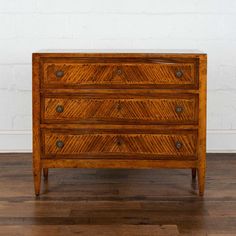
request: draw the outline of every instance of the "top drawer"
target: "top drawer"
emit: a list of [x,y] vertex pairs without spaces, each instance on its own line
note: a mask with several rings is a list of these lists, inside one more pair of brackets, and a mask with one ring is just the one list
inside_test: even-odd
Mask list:
[[73,62],[67,63],[57,62],[55,63],[52,62],[43,64],[43,82],[42,87],[47,88],[72,88],[76,87],[81,88],[136,88],[179,88],[194,89],[198,88],[198,77],[197,70],[195,67],[195,63],[191,62],[187,63],[164,62],[152,63],[83,63]]

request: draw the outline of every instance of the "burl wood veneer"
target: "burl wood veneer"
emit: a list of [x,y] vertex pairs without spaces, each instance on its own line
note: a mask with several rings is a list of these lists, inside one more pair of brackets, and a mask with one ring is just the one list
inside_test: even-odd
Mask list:
[[35,194],[40,195],[41,170],[47,179],[48,168],[191,168],[193,179],[198,174],[199,195],[204,195],[206,143],[206,73],[207,55],[198,51],[180,51],[94,52],[84,51],[52,52],[43,52],[33,53],[33,158]]

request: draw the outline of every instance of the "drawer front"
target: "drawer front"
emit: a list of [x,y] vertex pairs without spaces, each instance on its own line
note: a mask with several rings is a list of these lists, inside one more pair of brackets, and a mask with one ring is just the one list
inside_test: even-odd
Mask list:
[[117,99],[113,98],[103,98],[99,97],[79,98],[74,97],[66,98],[48,97],[44,98],[43,108],[43,114],[42,118],[44,123],[63,122],[71,123],[88,122],[94,122],[98,123],[107,122],[113,123],[118,122],[130,122],[169,123],[196,123],[198,119],[197,113],[198,101],[197,96],[193,95],[178,97],[171,97],[169,95],[153,98],[132,99],[124,98]]
[[139,158],[138,154],[145,157],[161,158],[162,156],[166,158],[187,158],[194,159],[196,155],[197,134],[193,132],[191,133],[159,133],[155,134],[151,133],[120,133],[118,129],[115,133],[99,133],[88,131],[75,134],[55,132],[54,131],[50,132],[48,131],[43,133],[44,153],[45,157],[50,156],[56,158],[64,158],[68,156],[70,158],[81,156],[89,158],[102,156],[102,158],[118,157],[122,155],[124,159],[128,157],[133,158]]
[[122,88],[128,87],[131,85],[136,87],[179,88],[196,88],[198,87],[196,71],[194,63],[175,63],[160,63],[156,64],[152,63],[146,64],[140,64],[136,63],[130,64],[112,64],[106,63],[100,64],[92,63],[88,64],[70,63],[45,63],[44,66],[43,86],[46,87],[89,87],[115,87]]

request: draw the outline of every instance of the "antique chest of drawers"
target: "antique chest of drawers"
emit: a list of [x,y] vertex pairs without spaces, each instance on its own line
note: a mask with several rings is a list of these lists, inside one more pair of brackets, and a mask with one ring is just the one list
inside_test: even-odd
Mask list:
[[188,168],[192,170],[192,175],[195,179],[197,173],[198,178],[199,194],[204,195],[206,139],[206,71],[207,55],[198,51],[176,51],[102,52],[77,51],[69,52],[48,52],[33,53],[33,167],[35,190],[36,196],[40,193],[41,171],[47,179],[48,168]]

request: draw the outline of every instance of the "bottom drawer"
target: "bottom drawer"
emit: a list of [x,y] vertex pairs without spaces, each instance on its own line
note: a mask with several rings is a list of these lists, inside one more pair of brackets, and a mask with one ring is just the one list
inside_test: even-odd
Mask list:
[[191,131],[192,132],[184,131],[178,133],[169,131],[169,133],[164,132],[153,133],[149,132],[131,133],[115,131],[103,131],[101,132],[92,130],[80,131],[77,132],[73,131],[52,131],[48,130],[42,132],[43,146],[43,153],[45,158],[132,158],[136,159],[143,158],[151,158],[158,159],[156,158],[194,159],[196,158],[197,132]]

